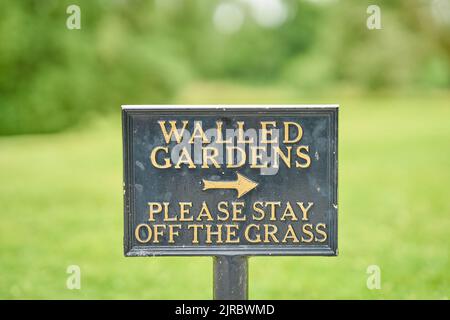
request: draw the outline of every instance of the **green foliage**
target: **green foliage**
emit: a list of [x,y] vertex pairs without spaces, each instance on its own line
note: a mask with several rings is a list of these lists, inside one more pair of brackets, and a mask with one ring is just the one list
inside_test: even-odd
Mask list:
[[[81,30],[67,30],[66,25],[66,8],[69,2],[49,1],[42,2],[30,1],[2,2],[2,12],[10,12],[0,22],[0,40],[3,45],[0,60],[0,134],[10,134],[59,131],[77,123],[93,112],[118,111],[122,103],[164,103],[173,96],[179,86],[191,76],[188,64],[172,42],[167,43],[159,40],[158,32],[142,32],[132,16],[126,15],[129,8],[112,3],[107,9],[102,1],[86,1],[81,3]],[[133,8],[139,12],[152,11],[148,4]]]
[[336,3],[324,8],[320,32],[312,51],[303,52],[286,65],[284,74],[286,80],[298,88],[314,90],[328,88],[332,86],[347,85],[359,89],[372,91],[381,89],[395,91],[431,87],[449,88],[448,76],[449,72],[448,66],[450,51],[445,49],[445,44],[437,42],[435,38],[440,33],[445,34],[432,19],[430,6],[425,8],[417,1],[382,1],[378,3],[381,10],[381,29],[369,30],[366,26],[366,19],[370,16],[366,11],[368,5],[373,3],[366,1],[349,1]]
[[450,62],[441,55],[433,55],[425,62],[419,74],[421,83],[427,86],[433,87],[444,88],[450,88]]
[[[248,11],[248,7],[241,5],[245,20],[238,32],[231,34],[223,34],[214,29],[209,30],[205,28],[207,38],[195,42],[194,62],[200,73],[206,77],[215,78],[236,79],[253,82],[273,82],[279,78],[282,68],[293,56],[306,50],[314,45],[314,38],[320,25],[316,22],[320,17],[319,9],[306,2],[298,3],[290,1],[288,7],[291,13],[283,24],[277,27],[263,27],[257,24]],[[208,45],[205,51],[205,41]]]
[[[251,83],[280,83],[303,91],[336,89],[344,86],[367,91],[383,90],[450,89],[450,37],[448,25],[433,18],[430,3],[424,6],[417,0],[380,1],[382,30],[367,30],[366,25],[368,1],[325,1],[281,0],[287,10],[286,18],[280,25],[264,26],[256,18],[250,0],[164,0],[116,1],[94,0],[65,1],[51,0],[1,1],[0,10],[5,13],[0,20],[0,135],[60,131],[97,113],[116,112],[121,104],[150,104],[170,102],[176,93],[193,79],[221,79]],[[225,3],[237,7],[242,16],[242,25],[232,34],[221,33],[213,21],[218,5]],[[67,5],[76,4],[81,7],[81,30],[66,29]]]

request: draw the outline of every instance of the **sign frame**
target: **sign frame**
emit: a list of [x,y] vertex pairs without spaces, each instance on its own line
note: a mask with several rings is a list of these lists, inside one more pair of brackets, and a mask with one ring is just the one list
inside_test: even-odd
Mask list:
[[[339,105],[331,104],[329,105],[126,105],[122,105],[123,167],[124,179],[123,183],[124,209],[124,255],[128,257],[139,256],[338,256],[338,115]],[[219,116],[227,113],[237,116],[250,113],[254,115],[282,114],[287,115],[291,114],[326,115],[329,119],[330,123],[328,172],[332,186],[330,209],[332,213],[328,216],[329,234],[329,246],[319,245],[277,246],[260,244],[256,245],[240,245],[237,249],[221,246],[194,245],[190,246],[158,246],[152,245],[133,247],[132,238],[134,234],[133,229],[134,200],[135,190],[134,186],[133,145],[132,137],[133,129],[133,118],[148,113],[167,116],[174,115],[182,115]]]

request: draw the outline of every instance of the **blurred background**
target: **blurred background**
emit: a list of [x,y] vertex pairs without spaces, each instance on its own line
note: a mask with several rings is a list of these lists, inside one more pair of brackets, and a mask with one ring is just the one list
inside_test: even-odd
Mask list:
[[[24,0],[0,2],[0,287],[0,299],[70,299],[86,298],[187,299],[212,297],[212,258],[123,258],[122,162],[120,106],[124,104],[283,104],[340,103],[339,190],[339,256],[335,258],[311,257],[251,258],[250,263],[250,299],[356,298],[390,299],[394,298],[447,299],[450,293],[449,256],[450,205],[447,200],[450,190],[450,0],[399,0],[395,1],[329,0],[70,0]],[[66,286],[68,265],[78,265],[81,270],[81,290],[69,290]],[[381,271],[381,289],[371,290],[366,285],[369,265],[378,265]],[[80,29],[69,29],[67,25],[72,16],[69,5],[77,5],[80,10]],[[372,28],[378,16],[381,28]]]

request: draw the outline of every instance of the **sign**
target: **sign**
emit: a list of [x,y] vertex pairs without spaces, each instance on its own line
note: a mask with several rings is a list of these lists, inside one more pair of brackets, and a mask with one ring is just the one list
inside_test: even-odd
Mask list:
[[125,205],[124,248],[125,256],[189,255],[337,255],[337,106],[156,106],[123,106],[124,178],[124,201]]

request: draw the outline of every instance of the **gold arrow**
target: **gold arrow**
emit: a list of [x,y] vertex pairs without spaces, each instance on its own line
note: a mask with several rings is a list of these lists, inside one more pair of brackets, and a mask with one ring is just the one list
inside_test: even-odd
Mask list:
[[259,184],[247,178],[239,173],[237,173],[237,180],[231,181],[212,181],[203,179],[204,186],[202,190],[215,189],[235,189],[237,192],[237,198],[239,198],[253,189]]

